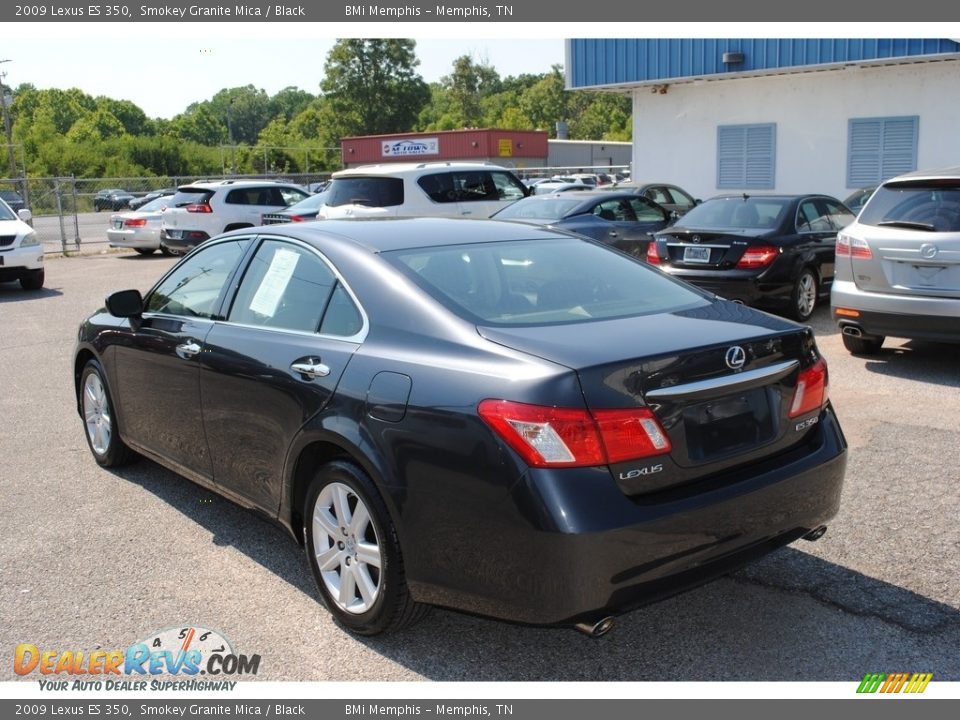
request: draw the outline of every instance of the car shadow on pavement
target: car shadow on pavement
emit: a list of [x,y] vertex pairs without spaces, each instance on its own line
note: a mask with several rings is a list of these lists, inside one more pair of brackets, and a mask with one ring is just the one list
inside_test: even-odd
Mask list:
[[18,281],[13,282],[0,282],[0,303],[13,302],[22,302],[57,297],[63,294],[60,290],[45,287],[38,290],[23,290]]
[[895,346],[889,340],[877,356],[865,356],[865,370],[882,375],[949,387],[960,387],[960,367],[956,355],[959,346],[951,344],[911,340]]
[[[571,629],[523,626],[435,608],[420,623],[392,635],[354,639],[369,649],[426,679],[441,681],[859,681],[867,671],[932,671],[938,680],[960,680],[956,648],[960,646],[960,609],[808,554],[800,542],[708,585],[620,616],[612,632],[594,640]],[[146,460],[113,472],[145,489],[211,532],[215,544],[232,547],[321,604],[301,548],[281,528]]]

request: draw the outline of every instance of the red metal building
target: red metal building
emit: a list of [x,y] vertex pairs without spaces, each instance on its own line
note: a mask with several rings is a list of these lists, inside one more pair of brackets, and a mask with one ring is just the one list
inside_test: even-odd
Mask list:
[[345,167],[392,162],[429,161],[488,161],[507,167],[541,167],[545,165],[548,155],[548,133],[543,131],[485,129],[462,130],[382,135],[345,138],[341,140],[342,158]]

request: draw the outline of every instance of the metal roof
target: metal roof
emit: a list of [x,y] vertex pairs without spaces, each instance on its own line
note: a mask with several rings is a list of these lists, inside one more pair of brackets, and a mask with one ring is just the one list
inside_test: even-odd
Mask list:
[[728,77],[767,75],[823,70],[851,65],[894,64],[940,60],[960,60],[960,42],[946,39],[789,39],[724,38],[720,39],[568,39],[566,47],[566,66],[567,86],[571,89],[594,87],[626,87],[703,79],[713,80]]

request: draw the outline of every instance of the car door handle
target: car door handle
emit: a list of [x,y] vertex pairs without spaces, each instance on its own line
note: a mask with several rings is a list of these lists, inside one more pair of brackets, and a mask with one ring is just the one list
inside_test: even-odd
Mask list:
[[618,233],[615,231],[611,231],[607,234],[611,237],[618,237]]
[[189,359],[201,352],[201,346],[192,340],[188,340],[188,341],[177,346],[175,350],[178,356],[184,359]]
[[330,368],[317,359],[309,359],[300,360],[291,364],[290,368],[293,372],[312,379],[329,376],[330,372]]

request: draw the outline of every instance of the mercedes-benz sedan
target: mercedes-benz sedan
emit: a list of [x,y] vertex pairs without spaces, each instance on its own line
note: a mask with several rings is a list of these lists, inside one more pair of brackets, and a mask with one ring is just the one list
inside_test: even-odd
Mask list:
[[363,635],[397,629],[417,619],[430,604],[528,623],[574,625],[596,635],[609,629],[614,615],[708,580],[800,537],[817,538],[838,508],[846,458],[846,444],[827,396],[827,368],[809,329],[709,295],[598,243],[552,229],[484,220],[423,218],[299,223],[237,230],[202,244],[142,295],[134,289],[115,293],[80,327],[73,368],[78,408],[94,460],[110,468],[141,454],[282,524],[304,547],[322,598],[339,623]]

